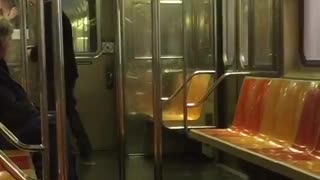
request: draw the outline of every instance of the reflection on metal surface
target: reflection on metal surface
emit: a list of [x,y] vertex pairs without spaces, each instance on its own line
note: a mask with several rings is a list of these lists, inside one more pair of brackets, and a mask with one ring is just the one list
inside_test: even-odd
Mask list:
[[[182,5],[180,4],[161,4],[161,25],[160,23],[161,31],[161,56],[183,56],[183,18]],[[175,1],[171,1],[169,2],[173,2]]]
[[235,18],[236,18],[235,9],[236,7],[235,0],[226,0],[228,1],[223,1],[223,27],[224,31],[223,36],[223,58],[225,65],[232,65],[234,61],[235,55],[235,31],[235,23],[236,25]]
[[274,0],[258,0],[254,1],[246,0],[242,0],[239,5],[239,21],[240,19],[239,27],[240,53],[239,62],[242,68],[249,66],[252,68],[262,66],[269,66],[273,65],[274,51],[275,30],[274,23],[275,14],[274,13]]
[[185,10],[186,17],[185,22],[186,30],[185,43],[186,43],[185,47],[185,51],[186,61],[188,69],[195,69],[199,70],[204,69],[211,69],[208,67],[214,67],[214,62],[213,58],[214,54],[214,42],[215,38],[213,35],[213,8],[211,0],[194,0],[187,3],[187,7]]
[[240,45],[240,55],[239,59],[241,67],[242,68],[243,68],[248,65],[249,51],[249,44],[248,40],[249,34],[249,0],[242,0],[240,3],[239,12],[240,16],[239,20],[240,20],[239,26],[240,30],[239,29],[240,35],[239,34]]
[[28,145],[21,142],[9,129],[0,122],[0,134],[5,137],[6,140],[19,149],[31,152],[39,152],[44,150],[44,147],[41,145]]
[[153,143],[154,147],[154,180],[163,180],[163,149],[162,144],[163,146],[162,135],[162,112],[161,93],[162,95],[161,86],[161,58],[161,36],[161,14],[160,0],[151,0],[151,13],[152,21],[151,19],[152,26],[151,30],[152,34],[152,58],[153,56],[152,63],[152,85],[153,117],[154,125],[153,129],[154,141]]
[[16,179],[19,180],[36,180],[35,178],[31,177],[27,174],[22,171],[12,160],[8,157],[7,156],[4,152],[0,150],[0,162],[3,167]]
[[116,50],[117,58],[117,62],[115,63],[116,67],[116,89],[117,95],[116,93],[117,116],[118,134],[119,144],[118,149],[119,147],[119,180],[126,180],[127,173],[126,170],[126,158],[127,154],[126,149],[126,141],[125,114],[125,89],[124,91],[125,85],[124,73],[125,63],[125,51],[124,47],[125,39],[125,19],[124,21],[125,16],[124,1],[122,0],[116,0],[117,24],[117,34],[116,38],[117,44]]
[[38,5],[37,13],[38,15],[38,31],[39,35],[38,42],[39,51],[38,54],[39,70],[41,86],[40,92],[41,122],[41,136],[42,144],[44,147],[42,154],[42,180],[49,180],[50,166],[50,157],[49,146],[50,142],[49,131],[48,105],[47,92],[47,74],[46,70],[47,62],[46,64],[45,39],[45,27],[44,6],[44,2],[39,0]]
[[[211,1],[206,0],[196,1],[188,2],[184,8],[181,4],[161,4],[161,45],[161,54],[162,96],[167,97],[162,100],[172,100],[172,102],[164,102],[164,106],[163,121],[174,120],[183,121],[183,97],[181,92],[183,88],[183,70],[186,65],[191,68],[186,75],[200,72],[203,73],[214,73],[214,71],[203,71],[200,69],[208,69],[208,66],[213,66],[213,39],[212,34],[213,30]],[[151,51],[151,39],[150,4],[145,1],[136,1],[128,4],[126,8],[133,10],[126,12],[126,41],[125,45],[126,55],[126,77],[125,86],[131,88],[126,88],[126,106],[129,114],[137,114],[142,113],[152,116],[152,95],[151,90],[152,86],[151,63],[152,58]],[[196,79],[200,80],[202,84],[198,89],[206,91],[210,80],[209,76],[204,76],[193,79],[189,77],[192,82],[187,90],[190,91],[189,98],[198,98],[190,95],[196,92],[190,92],[196,89],[194,85],[198,83]],[[198,119],[200,110],[191,113],[190,119]],[[178,110],[175,114],[172,109]],[[183,46],[183,42],[189,45]],[[184,35],[183,27],[186,30]],[[185,47],[185,53],[182,52]],[[168,24],[167,21],[173,22]],[[185,27],[182,26],[184,21]]]
[[274,51],[273,53],[274,30],[273,32],[274,26],[274,17],[273,9],[274,0],[256,0],[253,7],[254,7],[254,41],[253,40],[254,46],[254,65],[256,66],[267,65],[272,65],[273,55]]
[[62,4],[61,0],[52,1],[52,18],[53,36],[56,37],[53,42],[54,44],[53,48],[54,60],[54,69],[55,89],[56,111],[56,130],[57,148],[58,180],[68,180],[68,168],[67,141],[66,131],[67,132],[66,112],[65,101],[66,103],[65,92],[65,83],[64,68],[65,70],[64,61],[63,31],[62,14]]

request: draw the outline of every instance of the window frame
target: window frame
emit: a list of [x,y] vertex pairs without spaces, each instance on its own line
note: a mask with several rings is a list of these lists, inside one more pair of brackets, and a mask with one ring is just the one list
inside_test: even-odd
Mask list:
[[298,26],[299,34],[299,51],[300,57],[302,64],[303,65],[307,67],[319,67],[320,65],[320,60],[310,60],[306,59],[304,52],[304,11],[305,13],[304,9],[305,5],[304,4],[304,0],[300,0],[299,3],[299,11],[298,16],[299,14],[298,22],[299,20],[299,28]]

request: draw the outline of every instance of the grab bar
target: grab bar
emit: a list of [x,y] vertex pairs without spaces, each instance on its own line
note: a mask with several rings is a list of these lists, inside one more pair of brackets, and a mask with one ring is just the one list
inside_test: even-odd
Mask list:
[[23,143],[7,128],[4,124],[0,122],[0,134],[4,136],[6,140],[16,147],[17,148],[21,150],[27,151],[30,152],[40,152],[44,150],[44,146],[42,145],[28,145]]
[[277,72],[271,71],[253,71],[249,72],[229,72],[224,74],[219,78],[215,82],[210,88],[205,95],[201,97],[201,98],[198,102],[192,103],[187,103],[187,107],[196,107],[202,104],[210,95],[222,81],[228,77],[233,76],[239,76],[252,75],[263,74],[270,75],[277,74]]
[[197,71],[190,76],[186,81],[185,83],[179,86],[173,94],[169,97],[162,97],[161,100],[163,101],[167,101],[171,100],[178,95],[181,90],[190,82],[193,78],[194,77],[201,74],[214,74],[217,72],[214,70],[205,70],[201,71]]
[[103,44],[101,48],[102,49],[99,49],[95,55],[91,56],[83,55],[85,56],[76,56],[77,61],[78,60],[93,59],[97,59],[101,57],[104,53],[106,47],[107,46]]
[[3,169],[7,170],[15,179],[20,180],[36,180],[36,179],[31,177],[24,172],[8,157],[4,152],[0,150],[0,161],[1,165],[5,168]]

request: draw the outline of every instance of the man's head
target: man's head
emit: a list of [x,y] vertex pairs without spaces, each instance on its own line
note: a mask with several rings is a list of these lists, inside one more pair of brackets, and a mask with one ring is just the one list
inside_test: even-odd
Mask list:
[[11,37],[11,36],[13,32],[13,27],[9,20],[3,17],[0,17],[0,58],[4,59],[7,54],[8,49],[10,45]]

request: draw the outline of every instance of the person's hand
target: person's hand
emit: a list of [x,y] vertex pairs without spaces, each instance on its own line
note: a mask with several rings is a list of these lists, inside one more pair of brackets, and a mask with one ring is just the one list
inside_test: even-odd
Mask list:
[[14,8],[11,8],[7,14],[4,14],[4,17],[10,20],[14,19],[19,13],[19,11],[16,7],[12,7]]

